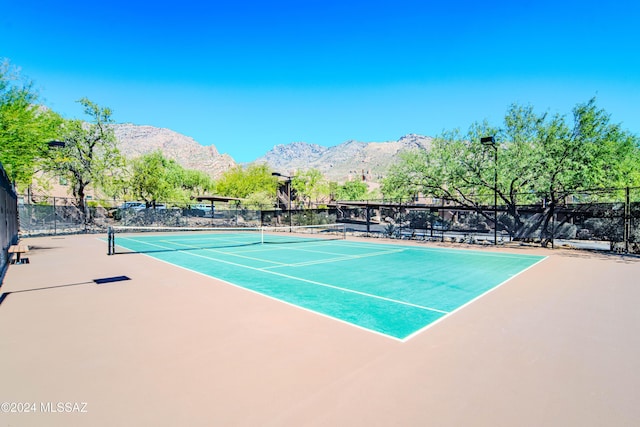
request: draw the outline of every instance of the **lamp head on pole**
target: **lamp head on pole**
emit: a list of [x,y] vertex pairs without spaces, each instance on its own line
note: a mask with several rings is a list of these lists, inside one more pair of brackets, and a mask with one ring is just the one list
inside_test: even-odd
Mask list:
[[495,140],[494,136],[490,136],[486,137],[481,137],[480,141],[482,145],[489,146],[495,146]]
[[296,176],[290,176],[277,172],[272,172],[271,175],[275,177],[284,178],[288,181],[290,181],[294,178],[296,178]]
[[47,143],[47,144],[49,148],[62,148],[66,146],[66,143],[61,141],[51,141]]

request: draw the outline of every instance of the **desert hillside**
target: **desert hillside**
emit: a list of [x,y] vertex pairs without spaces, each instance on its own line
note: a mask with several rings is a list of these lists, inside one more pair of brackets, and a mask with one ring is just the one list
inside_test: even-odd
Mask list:
[[396,141],[380,142],[368,142],[348,141],[333,147],[323,147],[318,145],[299,142],[276,146],[262,157],[255,162],[267,163],[273,169],[282,173],[291,173],[295,171],[314,168],[319,170],[330,179],[339,182],[358,178],[364,175],[367,181],[376,182],[388,171],[389,166],[395,162],[402,151],[417,149],[428,149],[431,144],[432,138],[413,134],[409,134]]
[[174,160],[185,168],[201,170],[217,178],[225,171],[236,165],[235,161],[227,154],[220,154],[214,146],[203,146],[192,138],[186,136],[168,129],[128,124],[114,125],[115,134],[119,142],[119,148],[126,157],[133,158],[159,150],[168,158]]
[[[395,141],[373,142],[348,141],[332,147],[325,147],[315,144],[300,142],[277,145],[263,156],[255,160],[254,163],[266,163],[274,170],[285,174],[312,168],[320,170],[330,180],[341,182],[364,177],[368,182],[377,182],[387,173],[389,166],[397,160],[400,152],[413,149],[429,149],[432,138],[414,134],[409,134]],[[168,129],[128,124],[113,125],[121,150],[126,157],[133,158],[159,149],[165,156],[176,161],[184,167],[205,171],[215,178],[237,164],[228,154],[220,154],[214,145],[204,146],[191,138]]]

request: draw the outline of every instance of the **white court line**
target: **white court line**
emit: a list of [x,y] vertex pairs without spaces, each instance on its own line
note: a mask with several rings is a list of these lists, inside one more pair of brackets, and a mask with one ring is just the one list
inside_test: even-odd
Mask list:
[[[347,261],[351,260],[364,258],[384,255],[405,252],[401,248],[400,250],[396,250],[381,252],[359,255],[343,255],[339,257],[326,259],[324,260],[309,261],[297,263],[285,264],[269,267],[264,267],[264,269],[278,268],[285,267],[298,267],[314,265],[327,263]],[[322,253],[327,253],[325,252],[319,252]]]
[[[443,316],[412,333],[404,338],[399,338],[392,335],[355,324],[346,320],[295,304],[258,291],[213,276],[218,280],[236,287],[291,306],[295,308],[304,310],[362,330],[402,342],[406,342],[428,329],[432,327],[508,282],[548,258],[545,256],[538,261],[464,304],[449,312],[416,305],[373,295],[358,292],[334,286],[273,272],[263,269],[255,268],[218,259],[195,254],[190,254],[199,257],[268,273],[323,286],[331,287],[336,289],[360,294],[418,308],[443,313]],[[433,252],[444,252],[458,254],[464,253],[478,255],[521,259],[528,255],[521,255],[486,252],[481,252],[477,250],[461,249],[426,248],[393,244],[363,243],[343,241],[332,241],[326,243],[338,244],[339,246],[369,248],[374,244],[389,247],[419,250]],[[159,258],[151,257],[157,260],[188,271],[208,277],[212,276]],[[165,249],[173,249],[145,242],[140,242]],[[130,240],[137,241],[132,238],[126,238]]]
[[[241,252],[224,251],[206,247],[196,248],[191,244],[180,243],[174,240],[160,239],[157,243],[165,243],[173,246],[177,245],[200,250],[207,250],[223,254],[255,261],[274,264],[272,267],[262,267],[265,268],[276,268],[292,266],[301,266],[307,264],[305,263],[293,264],[252,257],[243,254],[261,252],[273,252],[273,249],[246,250]],[[327,260],[308,262],[311,265],[316,263],[335,262],[354,258],[348,255],[344,255],[344,256]],[[308,252],[332,255],[337,255],[333,252],[306,250],[298,247],[296,250]],[[147,244],[154,245],[152,243],[134,238],[121,238],[135,241],[142,244]],[[279,248],[289,249],[292,245],[285,246],[279,246]],[[219,240],[222,241],[235,242],[232,240]],[[205,240],[204,243],[209,243],[210,241]],[[400,252],[401,250],[395,251]]]
[[[203,272],[173,263],[159,258],[153,257],[145,253],[139,253],[156,261],[164,263],[183,270],[203,276],[209,279],[213,278],[218,281],[234,287],[246,292],[252,293],[279,303],[285,304],[296,309],[305,311],[346,325],[371,333],[399,342],[403,342],[402,339],[392,335],[366,327],[358,325],[349,321],[295,304],[275,297],[228,281],[218,277],[212,276]],[[120,247],[126,248],[124,245]]]
[[[276,264],[270,267],[262,267],[262,269],[266,269],[286,267],[297,267],[320,264],[345,261],[363,258],[390,254],[404,252],[404,248],[395,249],[367,254],[361,255],[341,255],[337,257],[323,260],[319,260],[296,263],[285,263],[242,255],[248,252],[270,252],[274,250],[270,249],[266,250],[243,251],[242,254],[234,252],[222,251],[211,248],[200,248],[198,249],[211,251],[223,254],[251,260],[274,264]],[[294,249],[303,252],[317,253],[331,255],[338,255],[333,252],[321,251],[306,249],[297,247]],[[193,247],[190,245],[184,244],[168,240],[160,240],[160,242],[164,242],[168,244],[189,247]],[[291,246],[290,244],[287,249]]]
[[[212,248],[199,248],[199,250],[205,250],[215,252],[220,254],[229,255],[240,258],[272,264],[276,264],[276,267],[287,265],[276,261],[266,260],[261,258],[257,258],[248,256],[233,252],[217,250]],[[166,243],[177,245],[188,247],[192,247],[192,246],[175,242],[168,242]]]
[[203,245],[213,245],[220,244],[231,246],[236,246],[238,247],[256,245],[261,242],[258,240],[247,240],[243,238],[220,238],[220,236],[216,236],[216,238],[208,238],[192,236],[188,236],[191,238],[183,239],[172,239],[162,236],[166,238],[160,240],[171,244],[175,243],[180,244],[179,242],[187,242],[190,244],[186,246],[193,246],[198,244]]
[[308,242],[290,243],[283,243],[275,245],[266,241],[264,245],[253,246],[253,249],[248,249],[243,251],[243,253],[258,252],[272,252],[278,249],[301,251],[315,253],[334,255],[337,254],[334,252],[330,252],[317,250],[305,249],[305,243],[312,244],[313,247],[323,246],[327,243]]
[[[258,252],[274,252],[274,249],[266,249],[245,250],[240,253],[236,252],[218,250],[204,247],[198,249],[212,251],[226,255],[229,255],[267,263],[275,264],[274,266],[266,268],[295,267],[343,261],[381,255],[404,252],[405,248],[394,249],[362,255],[343,255],[333,252],[323,251],[301,248],[299,243],[294,243],[290,244],[284,244],[277,246],[278,249],[297,250],[295,251],[331,255],[338,255],[337,257],[323,260],[308,261],[299,263],[285,263],[247,256],[242,254]],[[162,240],[160,241],[173,245],[178,245],[188,247],[192,247],[192,245],[184,244],[168,240]]]
[[406,245],[394,243],[378,243],[358,242],[346,240],[333,240],[334,243],[341,246],[350,247],[368,248],[372,245],[386,246],[388,247],[403,248],[407,250],[412,250],[428,252],[432,252],[447,253],[459,255],[470,255],[494,257],[505,258],[521,259],[524,257],[537,257],[540,255],[518,254],[513,254],[498,252],[485,252],[477,249],[459,248],[426,247],[413,245]]
[[[275,261],[266,260],[261,258],[256,258],[243,255],[233,252],[216,250],[212,248],[197,248],[192,245],[183,244],[176,241],[162,239],[157,242],[160,243],[165,243],[173,246],[177,245],[195,249],[200,250],[207,250],[215,252],[226,255],[229,255],[241,258],[245,258],[251,260],[274,264],[278,266],[286,264]],[[134,238],[121,237],[121,239],[131,240],[138,243],[161,247],[165,249],[172,250],[176,250],[180,251],[180,249],[173,247],[163,247],[156,244]]]
[[[272,271],[261,268],[253,267],[233,262],[185,251],[184,254],[202,258],[256,271],[303,282],[313,284],[319,286],[338,290],[388,302],[416,308],[437,313],[448,314],[449,312],[430,307],[423,306],[390,298],[367,293],[337,286],[298,277]],[[146,244],[159,247],[165,249],[172,249],[172,248],[152,243],[146,243]],[[202,249],[206,251],[210,249]]]
[[414,332],[400,341],[405,342],[442,321],[466,307],[471,304],[505,284],[519,275],[532,268],[549,257],[545,256],[537,262],[522,270],[516,274],[511,276],[502,282],[488,290],[462,305],[456,308],[452,311],[432,322],[426,325],[422,328]]

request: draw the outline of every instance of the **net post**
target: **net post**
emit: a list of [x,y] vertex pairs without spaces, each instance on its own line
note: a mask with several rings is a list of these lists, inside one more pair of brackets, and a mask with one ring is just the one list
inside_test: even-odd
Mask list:
[[262,226],[260,228],[261,242],[259,243],[264,244],[264,234],[265,228],[266,227]]
[[115,247],[114,240],[114,231],[113,229],[110,225],[107,230],[108,250],[107,255],[113,255],[114,253],[114,245]]

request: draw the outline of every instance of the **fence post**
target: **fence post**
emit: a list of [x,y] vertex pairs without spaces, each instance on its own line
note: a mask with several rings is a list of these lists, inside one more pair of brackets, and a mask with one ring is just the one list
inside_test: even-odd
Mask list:
[[54,195],[53,200],[53,208],[54,226],[54,235],[58,234],[57,233],[57,219],[56,202],[56,198]]
[[630,226],[630,189],[628,185],[625,189],[625,197],[624,220],[624,233],[625,253],[629,254],[629,248]]
[[365,208],[366,210],[366,229],[367,237],[370,237],[370,222],[371,222],[369,206],[368,200],[367,199]]
[[402,198],[400,198],[398,214],[398,219],[400,222],[400,229],[399,227],[400,238],[402,238],[403,223],[402,208]]
[[555,238],[556,216],[555,205],[554,203],[554,209],[552,217],[552,221],[551,238],[551,248],[553,249],[555,248],[554,244]]
[[89,210],[87,197],[85,195],[84,202],[84,213],[83,211],[84,219],[84,232],[87,233],[88,227],[88,223],[90,219],[90,214]]
[[444,208],[445,206],[445,201],[443,196],[441,199],[441,210],[439,216],[440,216],[441,228],[441,240],[442,244],[444,242],[445,224],[444,214],[445,212]]

